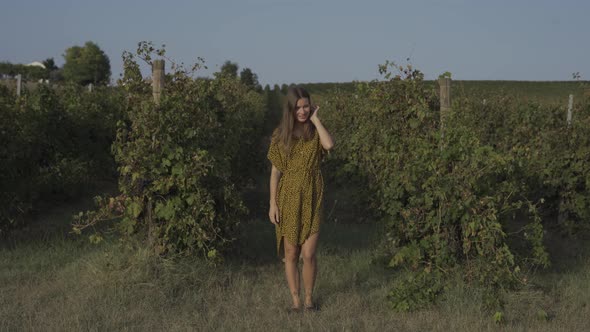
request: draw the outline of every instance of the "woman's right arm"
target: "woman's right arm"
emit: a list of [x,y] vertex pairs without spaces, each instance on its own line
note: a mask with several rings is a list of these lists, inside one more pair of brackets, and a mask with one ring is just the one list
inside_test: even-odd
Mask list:
[[276,200],[277,193],[279,180],[280,180],[282,174],[273,164],[270,179],[270,203],[269,216],[270,220],[273,224],[278,225],[279,221],[279,211],[278,206]]

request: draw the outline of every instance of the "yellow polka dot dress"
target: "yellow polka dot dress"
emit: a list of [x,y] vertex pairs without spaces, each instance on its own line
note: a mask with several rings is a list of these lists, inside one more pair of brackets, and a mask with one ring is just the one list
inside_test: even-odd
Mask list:
[[322,215],[323,199],[323,180],[320,168],[320,163],[324,153],[317,130],[315,132],[313,138],[307,141],[302,138],[294,138],[295,143],[291,149],[291,154],[287,157],[280,145],[276,129],[272,136],[267,158],[282,174],[278,184],[276,200],[279,211],[279,223],[276,227],[277,249],[277,254],[280,254],[281,241],[283,237],[291,244],[303,244],[308,237],[315,233],[319,232]]

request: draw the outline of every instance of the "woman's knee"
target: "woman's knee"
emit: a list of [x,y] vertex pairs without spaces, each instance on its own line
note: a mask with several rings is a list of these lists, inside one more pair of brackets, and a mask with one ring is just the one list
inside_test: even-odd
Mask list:
[[315,261],[316,259],[316,254],[315,252],[303,251],[302,253],[302,257],[304,261],[304,263],[307,262],[311,263]]
[[299,248],[296,246],[286,245],[285,248],[285,261],[288,261],[295,262],[298,260],[299,256]]

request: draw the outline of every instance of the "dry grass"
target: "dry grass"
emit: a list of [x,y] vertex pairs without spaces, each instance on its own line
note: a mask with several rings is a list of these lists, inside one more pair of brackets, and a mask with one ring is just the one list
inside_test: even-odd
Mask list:
[[[329,223],[323,226],[318,256],[319,268],[316,295],[321,311],[314,313],[290,314],[285,311],[289,304],[289,296],[280,261],[274,254],[274,234],[270,224],[257,220],[244,224],[244,240],[235,257],[222,266],[212,267],[195,258],[164,259],[153,257],[144,251],[113,240],[94,246],[80,239],[72,239],[62,235],[46,236],[39,242],[21,239],[0,250],[0,331],[128,330],[169,331],[199,330],[376,331],[473,331],[477,330],[552,331],[582,331],[590,329],[590,255],[579,255],[549,271],[534,275],[529,288],[507,295],[504,312],[505,322],[499,325],[494,323],[490,313],[481,309],[480,292],[458,281],[432,308],[410,313],[397,313],[390,310],[386,298],[390,286],[397,274],[371,263],[371,244],[376,231],[373,226]],[[66,211],[59,210],[47,221],[65,220]]]

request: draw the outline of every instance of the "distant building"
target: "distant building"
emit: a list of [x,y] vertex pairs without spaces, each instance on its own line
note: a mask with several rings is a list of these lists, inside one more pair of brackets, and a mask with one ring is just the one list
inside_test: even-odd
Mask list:
[[25,66],[35,66],[40,67],[44,69],[46,69],[46,66],[40,62],[36,61],[31,63],[30,63]]

